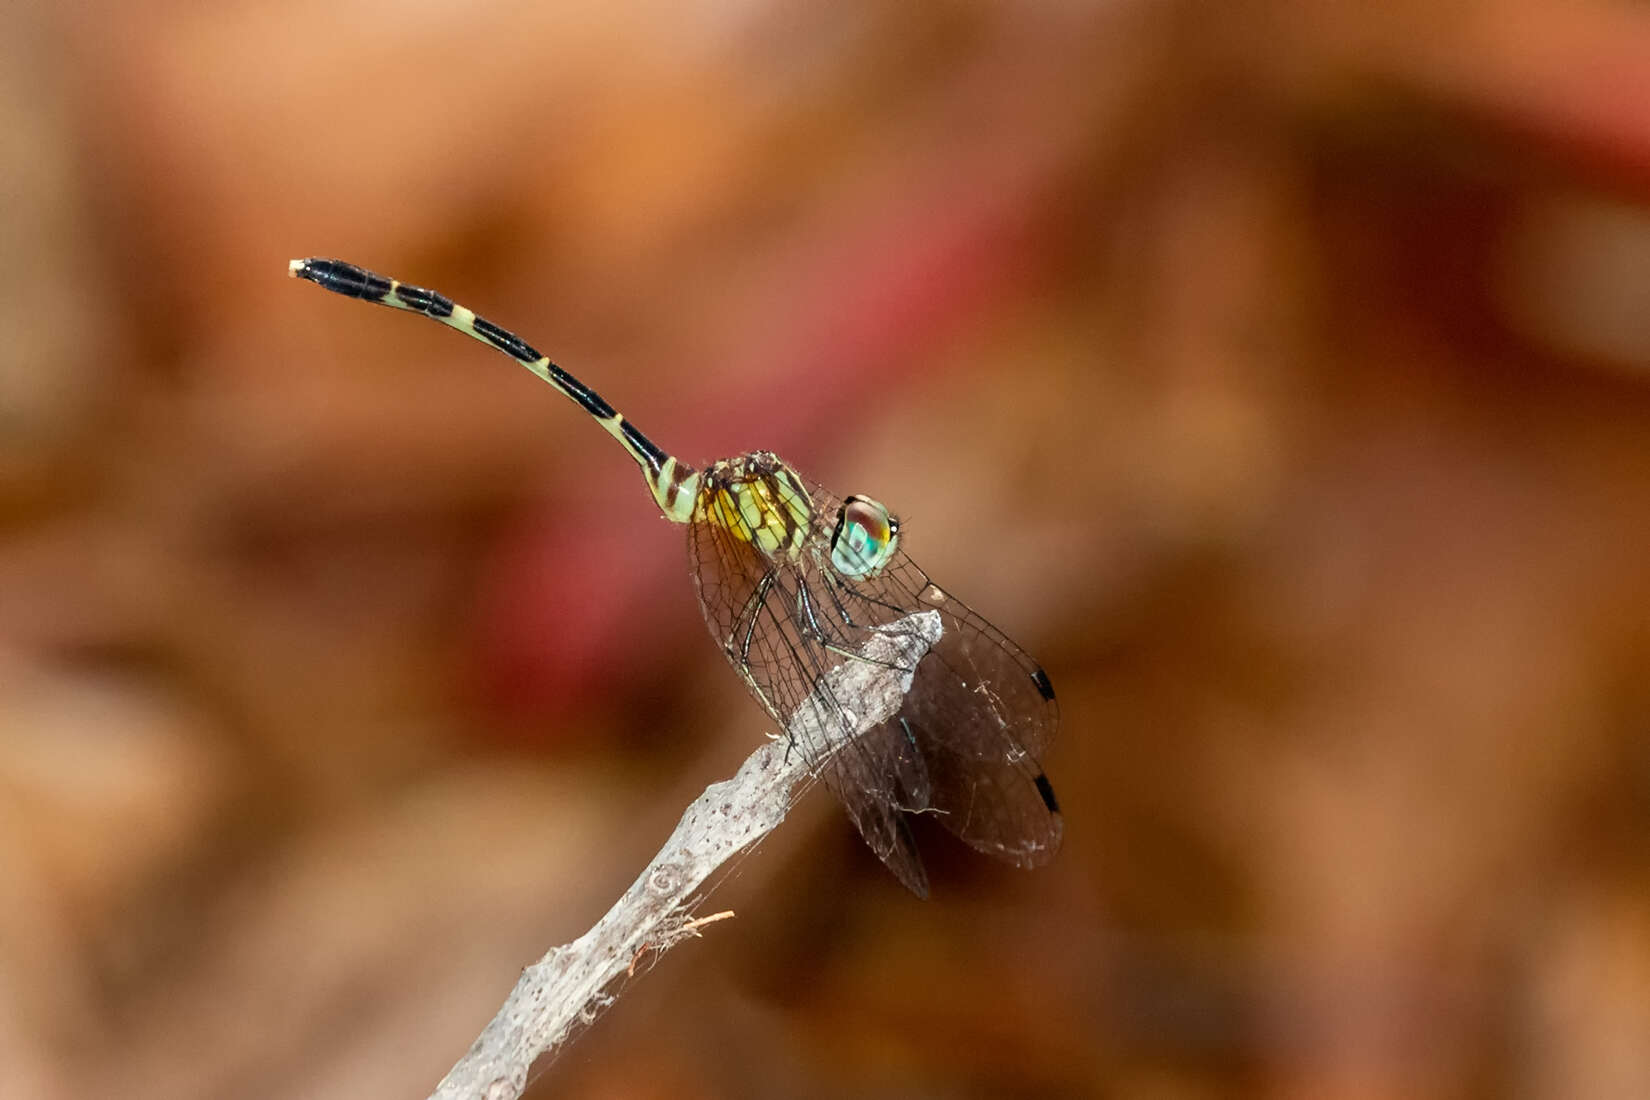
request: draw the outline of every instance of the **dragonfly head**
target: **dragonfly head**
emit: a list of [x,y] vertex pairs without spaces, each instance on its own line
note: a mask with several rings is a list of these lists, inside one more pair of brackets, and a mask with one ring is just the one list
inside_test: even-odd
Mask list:
[[842,575],[855,580],[877,576],[887,565],[898,547],[900,522],[880,503],[867,497],[855,495],[846,499],[840,508],[830,542],[830,559],[833,566]]

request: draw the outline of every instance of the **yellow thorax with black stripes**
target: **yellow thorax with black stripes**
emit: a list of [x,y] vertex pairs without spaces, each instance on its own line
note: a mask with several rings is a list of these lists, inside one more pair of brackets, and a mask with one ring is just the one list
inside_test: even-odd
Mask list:
[[794,471],[770,452],[758,452],[713,464],[706,475],[695,506],[694,521],[714,523],[741,541],[749,542],[768,557],[795,555],[802,547],[809,534],[813,516],[812,499]]

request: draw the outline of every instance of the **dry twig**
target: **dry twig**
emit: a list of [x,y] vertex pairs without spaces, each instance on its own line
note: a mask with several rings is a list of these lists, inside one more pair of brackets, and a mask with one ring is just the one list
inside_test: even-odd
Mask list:
[[[697,890],[719,866],[766,835],[783,820],[798,790],[810,779],[815,745],[827,752],[840,751],[849,741],[817,727],[805,717],[822,711],[805,703],[794,716],[789,735],[758,747],[730,780],[710,786],[688,809],[659,853],[606,915],[576,941],[552,949],[525,971],[498,1013],[436,1089],[430,1100],[511,1100],[523,1092],[533,1060],[565,1043],[577,1025],[590,1023],[614,999],[604,991],[647,950],[661,952],[721,915],[693,920],[688,911]],[[928,610],[883,626],[859,656],[832,669],[816,689],[856,703],[854,736],[860,736],[895,714],[911,684],[916,665],[941,636],[940,615]]]

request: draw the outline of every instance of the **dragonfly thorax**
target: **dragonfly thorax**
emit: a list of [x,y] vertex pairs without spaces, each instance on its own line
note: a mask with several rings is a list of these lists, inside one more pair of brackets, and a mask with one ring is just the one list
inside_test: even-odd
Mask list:
[[812,497],[796,472],[771,452],[756,452],[717,462],[706,471],[695,507],[694,521],[714,524],[741,541],[748,542],[768,557],[793,557],[801,551],[812,529],[814,510]]

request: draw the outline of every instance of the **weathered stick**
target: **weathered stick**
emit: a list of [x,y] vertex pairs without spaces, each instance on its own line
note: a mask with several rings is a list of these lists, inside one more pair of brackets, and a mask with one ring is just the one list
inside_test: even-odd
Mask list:
[[[513,1100],[523,1092],[533,1060],[565,1043],[578,1024],[591,1022],[612,1000],[604,991],[646,951],[662,952],[712,919],[692,920],[687,908],[699,887],[725,862],[762,838],[783,820],[800,786],[807,782],[816,745],[837,752],[850,742],[808,717],[823,710],[804,704],[793,718],[788,736],[758,747],[730,780],[710,786],[687,810],[664,846],[618,902],[583,937],[551,950],[525,971],[496,1016],[433,1092],[430,1100]],[[940,615],[930,610],[887,624],[861,651],[862,660],[848,660],[832,669],[815,689],[853,705],[856,737],[897,714],[918,663],[941,637]]]

